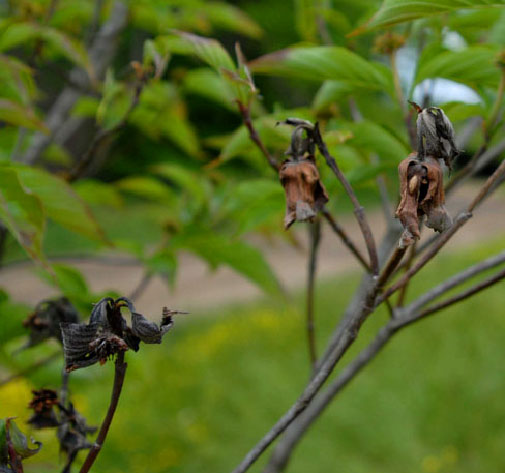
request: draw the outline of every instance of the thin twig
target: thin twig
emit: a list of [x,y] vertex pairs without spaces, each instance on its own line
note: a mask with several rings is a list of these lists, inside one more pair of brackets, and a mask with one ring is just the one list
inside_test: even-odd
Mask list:
[[370,271],[370,267],[361,252],[353,242],[347,234],[342,226],[340,226],[336,220],[326,208],[322,209],[322,214],[328,222],[333,231],[339,236],[341,240],[367,271]]
[[335,160],[329,152],[326,145],[321,136],[318,124],[316,122],[313,132],[315,141],[321,153],[324,157],[327,164],[334,173],[346,191],[354,207],[355,214],[366,244],[369,256],[371,269],[374,274],[378,274],[379,266],[376,247],[374,238],[363,208],[357,198],[352,187],[340,170]]
[[314,369],[317,358],[317,353],[315,333],[315,311],[314,306],[315,299],[314,294],[318,252],[321,234],[321,224],[319,219],[317,218],[313,224],[309,226],[309,235],[310,243],[308,269],[307,288],[307,305],[306,309],[307,321],[307,335],[309,358],[312,369]]
[[505,269],[503,269],[497,273],[493,276],[460,293],[440,302],[429,307],[419,313],[418,318],[421,318],[430,315],[456,303],[466,299],[479,292],[495,284],[505,278]]
[[463,283],[484,271],[491,269],[505,262],[505,251],[478,263],[456,274],[422,295],[406,307],[406,312],[416,312],[430,302],[457,286],[463,284]]
[[256,145],[261,151],[274,171],[279,172],[279,165],[276,160],[269,152],[263,143],[251,119],[249,107],[246,106],[239,100],[236,101],[240,113],[241,113],[244,125],[245,125],[249,133],[250,138]]
[[[408,271],[411,267],[416,255],[417,245],[417,240],[410,246],[408,255],[405,262],[405,270]],[[400,290],[396,304],[397,307],[403,307],[405,299],[408,287],[408,282]]]
[[119,352],[115,364],[115,372],[114,381],[110,404],[105,418],[100,428],[95,444],[91,447],[85,460],[80,470],[80,473],[85,473],[89,472],[99,453],[105,441],[111,424],[118,404],[127,368],[127,365],[124,361],[124,352]]

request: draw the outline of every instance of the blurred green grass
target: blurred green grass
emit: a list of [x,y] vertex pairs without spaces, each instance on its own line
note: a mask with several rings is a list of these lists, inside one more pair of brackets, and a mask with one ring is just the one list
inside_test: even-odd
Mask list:
[[[476,297],[400,332],[385,349],[337,399],[300,444],[288,469],[290,473],[341,471],[348,473],[388,472],[463,473],[505,471],[505,458],[502,453],[505,442],[504,310],[505,294],[502,283]],[[174,329],[161,346],[143,346],[141,352],[127,355],[129,367],[122,398],[110,434],[93,471],[97,473],[229,472],[298,396],[309,374],[304,328],[303,293],[298,293],[291,304],[269,300],[205,311],[177,320]],[[112,363],[75,372],[71,379],[72,397],[91,423],[99,425],[108,405],[113,373]],[[320,349],[340,316],[358,280],[358,274],[325,281],[317,287],[317,329]],[[504,243],[497,241],[464,252],[443,254],[424,269],[409,290],[410,298],[464,267],[501,250]],[[27,405],[30,387],[58,387],[60,367],[56,364],[45,368],[25,380],[0,388],[0,414],[28,418]],[[48,473],[56,471],[57,446],[52,432],[33,432],[34,437],[44,442],[42,453],[26,462],[26,472]],[[378,311],[364,326],[357,342],[341,366],[366,343],[387,319],[385,311]],[[259,472],[267,454],[252,471]]]

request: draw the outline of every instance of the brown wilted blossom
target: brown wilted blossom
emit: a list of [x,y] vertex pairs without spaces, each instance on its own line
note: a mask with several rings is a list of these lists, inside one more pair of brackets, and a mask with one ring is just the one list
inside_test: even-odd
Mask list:
[[59,405],[58,395],[57,395],[56,391],[49,389],[42,389],[38,390],[33,390],[32,392],[34,396],[28,407],[34,410],[34,414],[27,422],[37,429],[49,428],[58,426],[59,422],[54,411],[54,407]]
[[[320,175],[315,162],[315,144],[311,135],[307,133],[309,124],[296,120],[297,125],[293,133],[290,147],[286,153],[291,157],[284,161],[279,171],[279,176],[286,193],[286,214],[284,222],[286,230],[296,221],[312,221],[317,214],[329,199],[325,188],[320,179]],[[284,122],[292,125],[292,118]],[[308,134],[304,137],[304,133]]]
[[62,298],[44,300],[37,304],[33,313],[28,316],[23,322],[23,326],[29,330],[29,339],[27,347],[34,346],[49,338],[54,338],[62,342],[60,324],[65,322],[74,323],[79,322],[79,317],[76,309],[66,297],[60,297]]
[[[95,305],[88,324],[62,323],[61,327],[66,368],[67,372],[91,365],[98,362],[102,364],[119,353],[131,349],[137,352],[141,341],[148,344],[161,343],[163,335],[167,333],[173,324],[171,315],[178,313],[184,313],[179,311],[164,312],[159,326],[155,323],[150,321],[137,312],[131,301],[126,298],[122,297],[115,300],[111,298],[104,298]],[[130,328],[121,313],[123,307],[128,309],[131,315],[131,326]]]
[[429,156],[423,160],[419,159],[417,153],[413,153],[400,163],[398,168],[399,174],[401,200],[396,211],[396,217],[399,218],[404,228],[404,232],[402,236],[402,245],[407,246],[420,238],[419,221],[423,216],[427,217],[426,226],[440,232],[444,231],[451,226],[452,221],[444,206],[445,201],[443,183],[443,172],[437,159]]
[[452,163],[454,159],[460,152],[455,143],[455,138],[453,126],[443,110],[437,107],[428,107],[423,109],[413,102],[409,102],[414,106],[418,113],[417,124],[417,138],[418,142],[417,149],[419,157],[422,159],[427,156],[432,156],[443,160],[448,168],[452,170]]

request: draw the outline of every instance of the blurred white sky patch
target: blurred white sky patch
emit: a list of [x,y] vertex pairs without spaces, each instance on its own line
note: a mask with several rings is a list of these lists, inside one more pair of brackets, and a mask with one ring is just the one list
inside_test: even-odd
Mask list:
[[[415,87],[411,96],[413,100],[419,103],[423,102],[423,98],[428,94],[430,98],[430,105],[434,105],[441,104],[453,101],[460,101],[475,104],[483,101],[474,90],[467,86],[447,79],[439,78],[431,78],[423,81]],[[413,84],[418,53],[416,49],[411,47],[405,47],[397,51],[396,57],[400,78],[404,91],[410,91]],[[443,46],[449,50],[456,51],[465,49],[467,44],[464,38],[456,32],[446,29],[443,33]]]

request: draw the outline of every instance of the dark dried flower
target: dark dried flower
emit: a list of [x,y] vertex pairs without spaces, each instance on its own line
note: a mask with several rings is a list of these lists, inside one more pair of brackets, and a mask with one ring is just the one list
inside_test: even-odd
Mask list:
[[55,390],[47,389],[41,389],[39,390],[33,390],[32,392],[34,396],[28,407],[34,410],[34,413],[28,421],[29,424],[38,429],[55,427],[60,425],[53,408],[59,404],[58,396]]
[[23,325],[30,330],[28,347],[34,346],[49,338],[55,338],[60,341],[62,340],[61,335],[60,324],[65,322],[74,323],[79,322],[79,316],[77,311],[67,298],[63,297],[61,298],[41,301],[36,307],[33,313],[28,316],[23,322]]
[[420,238],[419,219],[426,215],[426,226],[440,232],[444,231],[452,225],[452,221],[444,206],[445,199],[443,185],[443,173],[438,160],[430,156],[423,160],[419,159],[415,152],[400,163],[398,168],[399,174],[401,200],[396,211],[396,217],[399,218],[405,230],[402,236],[402,244],[406,246],[411,244],[416,240]]
[[290,158],[283,162],[279,171],[279,177],[286,193],[286,214],[284,222],[286,230],[296,221],[312,221],[317,214],[329,200],[326,190],[320,179],[320,175],[317,168],[314,154],[316,146],[312,134],[314,127],[311,123],[297,119],[289,119],[282,123],[295,125],[291,140],[291,144],[286,153]]
[[88,426],[85,419],[74,407],[70,402],[68,408],[61,408],[61,422],[57,434],[61,450],[67,454],[67,463],[62,473],[66,473],[70,472],[70,467],[80,450],[91,448],[93,444],[87,440],[87,435],[92,434],[98,429],[93,426]]
[[417,125],[418,153],[421,160],[428,156],[432,156],[439,159],[443,159],[448,168],[452,170],[452,161],[460,152],[456,146],[453,126],[441,108],[434,107],[430,107],[423,109],[411,102],[415,106],[418,111]]
[[[145,343],[161,343],[162,337],[170,329],[173,324],[171,316],[166,316],[164,312],[160,326],[150,321],[137,312],[131,301],[123,297],[115,300],[111,298],[104,298],[95,305],[88,324],[62,323],[61,327],[66,367],[67,371],[70,371],[100,362],[101,365],[116,355],[129,349],[138,351],[141,340]],[[127,307],[131,315],[132,324],[130,329],[121,313],[121,307]],[[172,311],[170,315],[182,312]]]

